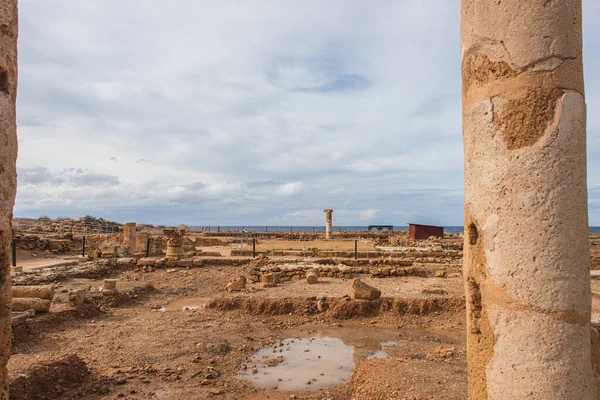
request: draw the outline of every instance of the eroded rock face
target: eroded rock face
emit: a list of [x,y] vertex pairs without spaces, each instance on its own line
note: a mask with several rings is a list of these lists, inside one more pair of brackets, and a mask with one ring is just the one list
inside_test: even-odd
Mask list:
[[378,299],[381,295],[381,291],[378,289],[367,284],[363,282],[359,279],[354,279],[352,286],[352,297],[356,299],[360,299],[373,300]]

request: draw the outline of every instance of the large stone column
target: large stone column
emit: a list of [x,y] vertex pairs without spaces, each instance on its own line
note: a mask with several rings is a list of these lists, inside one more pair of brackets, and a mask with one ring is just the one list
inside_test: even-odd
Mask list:
[[465,171],[465,239],[464,270],[467,300],[469,399],[596,399],[590,354],[590,319],[591,307],[586,176],[586,115],[582,67],[581,0],[461,0],[461,21]]
[[127,247],[131,255],[135,254],[137,241],[136,236],[136,223],[132,222],[123,224],[123,245]]
[[333,210],[331,209],[325,209],[324,211],[326,214],[326,239],[331,239],[332,237],[332,216]]
[[2,142],[0,153],[0,399],[8,399],[8,376],[6,366],[10,355],[11,341],[11,290],[10,267],[10,245],[12,234],[12,215],[16,192],[17,177],[16,172],[17,143],[16,126],[17,66],[17,0],[0,0],[0,135]]

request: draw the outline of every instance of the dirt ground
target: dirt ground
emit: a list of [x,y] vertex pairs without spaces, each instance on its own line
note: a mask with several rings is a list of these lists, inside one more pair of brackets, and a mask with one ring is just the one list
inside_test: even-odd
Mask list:
[[[304,279],[289,281],[269,289],[250,282],[244,292],[228,293],[224,288],[228,281],[250,271],[250,266],[218,266],[206,264],[197,268],[167,268],[146,272],[134,267],[77,273],[79,267],[63,267],[50,279],[57,291],[50,313],[38,315],[13,329],[13,354],[9,362],[11,399],[23,400],[46,399],[321,399],[344,400],[389,399],[423,400],[436,399],[467,399],[467,389],[464,295],[460,261],[441,257],[440,262],[414,265],[429,272],[425,275],[376,278],[364,274],[360,280],[382,290],[381,299],[371,301],[350,299],[352,280],[324,277],[316,285],[308,285]],[[279,376],[291,354],[291,343],[315,343],[322,339],[339,344],[351,354],[345,367],[351,373],[336,386],[320,388],[319,384],[337,373],[326,366],[341,356],[332,348],[315,353],[306,347],[306,360],[311,361],[303,367],[310,377],[294,389],[282,389],[287,381]],[[69,289],[92,288],[93,301],[75,309],[66,305]],[[310,242],[309,248],[353,250],[355,241],[321,241]],[[104,278],[117,278],[120,295],[103,297],[96,292]],[[592,281],[594,321],[600,322],[600,279]],[[303,249],[302,241],[276,240],[277,249]],[[201,249],[208,252],[220,251],[225,258],[231,249],[225,237],[223,246],[206,246]],[[26,284],[48,283],[47,274],[31,274]],[[592,259],[600,259],[600,239],[592,238]],[[359,250],[374,248],[373,241],[359,241]],[[258,352],[273,354],[265,359],[256,360]],[[445,277],[433,277],[436,271],[445,271]],[[265,241],[259,244],[267,249],[273,244]],[[39,258],[23,253],[23,259]]]
[[[225,282],[240,273],[240,267],[203,267],[205,268],[160,270],[150,273],[128,271],[117,274],[119,291],[132,293],[131,299],[120,304],[71,310],[65,304],[68,288],[99,287],[102,281],[79,278],[56,283],[57,293],[51,314],[37,316],[26,325],[17,327],[14,332],[13,353],[9,363],[13,398],[160,399],[288,399],[292,398],[313,399],[402,399],[453,399],[466,398],[465,356],[463,311],[458,307],[401,315],[390,312],[376,312],[372,315],[340,319],[332,317],[329,312],[315,313],[304,308],[311,298],[320,295],[350,304],[356,300],[342,299],[349,291],[351,280],[324,279],[322,284],[310,286],[301,281],[286,283],[275,288],[262,289],[252,284],[248,293],[230,294],[224,291]],[[379,331],[392,330],[408,344],[390,352],[388,359],[359,359],[351,381],[338,387],[315,391],[306,390],[280,391],[273,388],[258,388],[237,376],[241,368],[258,349],[290,337],[309,337],[317,332],[335,335],[335,331],[349,328],[362,328],[366,336],[376,336]],[[426,280],[448,289],[447,297],[460,296],[461,278],[406,278],[364,279],[382,289],[384,297],[398,299],[416,297],[433,299],[437,296],[419,293]],[[180,299],[220,299],[221,303],[241,298],[250,298],[253,303],[272,302],[263,310],[232,309],[228,311],[206,307],[196,309],[161,312],[161,308]],[[452,356],[436,357],[440,348],[452,348]],[[31,387],[40,387],[42,391],[27,393],[19,379]],[[36,385],[23,377],[36,376]],[[69,376],[81,376],[74,382],[69,381]],[[49,374],[39,370],[40,366],[53,372]],[[383,369],[396,372],[382,374]]]

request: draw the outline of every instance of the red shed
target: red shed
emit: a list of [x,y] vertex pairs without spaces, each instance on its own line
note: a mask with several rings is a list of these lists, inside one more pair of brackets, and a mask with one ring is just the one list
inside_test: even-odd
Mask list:
[[439,238],[443,238],[443,227],[439,226],[423,225],[419,224],[415,224],[409,223],[409,238],[413,240],[425,240],[432,236]]

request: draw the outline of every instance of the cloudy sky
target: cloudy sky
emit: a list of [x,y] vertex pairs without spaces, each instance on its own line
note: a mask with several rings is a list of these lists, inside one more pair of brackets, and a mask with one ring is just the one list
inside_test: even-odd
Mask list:
[[[410,222],[463,225],[463,162],[460,101],[459,0],[350,0],[254,1],[181,0],[169,2],[150,0],[20,0],[18,124],[19,142],[19,187],[14,216],[77,217],[90,214],[124,222],[203,225],[324,225],[324,208],[334,208],[334,225],[403,224]],[[600,64],[600,1],[584,0],[585,69],[588,109],[590,224],[600,226],[600,112]]]

